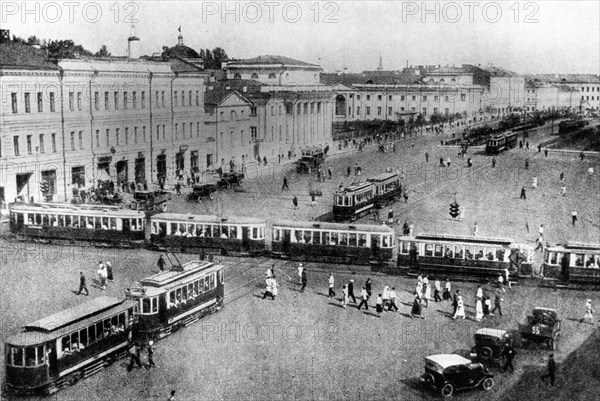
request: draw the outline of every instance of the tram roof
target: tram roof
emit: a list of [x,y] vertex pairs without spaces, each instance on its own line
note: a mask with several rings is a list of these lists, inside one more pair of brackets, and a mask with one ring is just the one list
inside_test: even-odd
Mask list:
[[393,178],[398,178],[398,175],[395,173],[383,173],[376,176],[367,179],[368,182],[381,182],[389,180]]
[[214,215],[197,215],[187,214],[165,213],[160,213],[153,216],[153,220],[164,220],[182,222],[204,223],[223,224],[266,224],[266,220],[252,217],[238,216],[229,216],[221,217]]
[[354,183],[344,187],[342,191],[338,191],[337,193],[352,192],[358,191],[372,186],[373,184],[369,182],[362,182],[360,183]]
[[174,269],[168,271],[164,271],[140,280],[140,285],[145,286],[159,288],[164,287],[182,280],[183,278],[202,272],[214,270],[217,270],[223,266],[219,265],[210,262],[196,261],[190,261],[182,265],[182,270]]
[[7,339],[7,343],[17,346],[26,346],[39,344],[58,337],[82,327],[87,326],[98,320],[111,315],[118,311],[124,311],[136,305],[136,301],[130,301],[106,296],[102,296],[28,324],[24,326],[25,332],[17,334]]
[[546,248],[547,251],[564,252],[575,252],[573,253],[582,252],[596,254],[596,253],[600,254],[600,244],[590,244],[578,242],[568,242],[565,244],[559,244]]
[[135,218],[144,217],[144,212],[112,206],[100,205],[82,205],[45,203],[41,204],[11,203],[8,210],[37,213],[63,214],[68,215],[104,216],[126,217]]
[[484,244],[509,245],[513,243],[513,239],[503,238],[488,238],[468,236],[463,236],[440,234],[418,234],[417,236],[411,237],[401,236],[400,239],[420,241],[418,240],[425,240],[445,242],[459,242],[463,243]]
[[323,222],[303,221],[279,221],[272,224],[274,228],[277,226],[293,228],[297,228],[325,230],[353,231],[360,232],[370,232],[391,234],[395,233],[393,229],[387,226],[381,225],[355,224],[347,224]]

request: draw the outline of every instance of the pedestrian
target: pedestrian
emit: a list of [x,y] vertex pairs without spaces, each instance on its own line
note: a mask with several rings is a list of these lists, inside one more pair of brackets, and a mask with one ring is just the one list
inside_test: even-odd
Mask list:
[[274,266],[273,264],[272,267],[268,268],[265,273],[267,278],[272,278],[273,274]]
[[523,142],[521,139],[519,142],[519,148],[522,149],[523,149]]
[[475,320],[478,322],[480,322],[483,318],[483,304],[481,298],[479,298],[476,300],[476,304],[475,308],[476,312]]
[[541,144],[538,144],[537,149],[538,149],[538,153],[541,153],[541,148],[542,148]]
[[391,225],[393,225],[394,217],[394,212],[390,207],[388,214],[388,223]]
[[436,279],[434,285],[434,302],[441,302],[442,300],[441,295],[440,297],[441,289],[441,285],[440,281]]
[[272,301],[273,300],[275,299],[273,295],[272,286],[272,280],[268,275],[265,281],[266,286],[266,290],[264,294],[262,299],[266,299],[266,297],[270,297]]
[[501,305],[502,299],[499,294],[496,294],[494,302],[494,308],[489,313],[493,315],[496,310],[498,310],[498,314],[499,316],[503,316],[501,308]]
[[589,321],[590,324],[593,324],[593,314],[592,303],[591,299],[586,300],[585,309],[585,314],[583,318],[581,319],[581,323]]
[[107,273],[107,277],[108,281],[114,281],[112,265],[110,261],[107,261],[106,264]]
[[403,197],[406,204],[408,201],[408,195],[406,189],[403,194]]
[[358,310],[360,310],[363,304],[365,305],[365,308],[368,312],[368,305],[367,301],[369,297],[368,292],[367,294],[366,286],[363,286],[360,295],[361,301],[358,306]]
[[548,155],[548,150],[546,147],[544,150],[545,157],[549,156]]
[[478,227],[477,222],[475,222],[473,227],[472,234],[475,237],[477,237],[478,233]]
[[293,205],[294,207],[294,211],[297,208],[298,204],[298,200],[296,196],[294,196],[292,200]]
[[581,161],[584,161],[585,159],[585,153],[582,151],[581,150],[580,157]]
[[165,268],[166,264],[164,260],[162,253],[159,257],[158,262],[157,260],[157,265],[161,273],[162,272],[163,272]]
[[555,381],[556,369],[557,368],[553,353],[552,352],[549,356],[547,367],[547,373],[541,376],[541,380],[545,382],[545,378],[550,378],[550,383],[553,387],[555,385]]
[[462,317],[463,321],[466,317],[465,314],[464,303],[462,299],[462,296],[458,296],[457,302],[456,311],[453,317],[454,321],[457,317]]
[[527,140],[526,145],[526,149],[529,150],[530,148],[529,147],[529,143]]
[[316,199],[315,194],[311,194],[311,206],[314,207],[316,206]]
[[498,281],[499,289],[503,291],[503,293],[506,293],[506,291],[504,287],[504,273],[500,273],[498,277]]
[[283,178],[282,191],[284,191],[284,189],[290,190],[289,189],[287,177],[284,176]]
[[503,373],[507,371],[508,369],[511,373],[515,371],[514,370],[513,361],[516,355],[516,353],[514,349],[510,343],[508,346],[503,349],[502,355],[504,358],[504,362],[501,369]]
[[532,188],[537,189],[538,181],[538,180],[537,176],[534,176],[532,182]]
[[440,160],[440,167],[445,167],[445,165],[443,157],[441,155],[439,162]]
[[540,237],[543,237],[544,233],[544,224],[541,224],[539,229],[538,232]]
[[276,280],[276,276],[274,274],[271,278],[272,295],[272,299],[275,300],[278,294],[278,284]]
[[148,343],[147,349],[148,355],[148,365],[145,367],[149,370],[152,367],[159,367],[154,363],[153,359],[153,357],[155,350],[155,349],[153,345],[153,341],[151,339]]
[[140,347],[138,342],[136,341],[133,345],[129,350],[130,361],[127,370],[129,371],[133,370],[132,369],[135,362],[140,368],[144,366],[141,362],[140,357]]
[[302,275],[301,279],[302,285],[301,290],[302,294],[304,292],[307,285],[307,269],[304,268],[302,271]]
[[370,298],[372,293],[372,282],[371,278],[368,278],[365,284],[365,287],[367,292],[368,298]]
[[351,167],[349,166],[347,166],[347,177],[349,177],[351,173]]
[[467,167],[469,168],[473,166],[471,158],[468,158],[467,161]]
[[566,185],[563,184],[561,187],[561,194],[564,198],[566,195]]
[[449,157],[446,159],[446,163],[447,167],[450,167],[451,163],[451,159]]
[[303,269],[304,271],[303,264],[301,263],[299,263],[298,268],[298,275],[301,283],[302,280],[302,275]]
[[264,165],[266,166],[267,164],[267,159],[265,155],[263,158]]
[[410,221],[409,228],[409,236],[413,237],[414,228],[414,224],[411,222]]
[[529,162],[527,158],[525,161],[525,169],[527,170],[529,167]]
[[328,299],[332,297],[335,297],[334,286],[334,278],[333,273],[331,273],[328,281],[329,281],[328,295]]
[[560,174],[560,178],[559,176],[561,182],[564,182],[564,172],[561,172]]
[[76,295],[80,295],[82,292],[82,290],[85,290],[86,292],[85,296],[89,296],[89,292],[86,283],[86,278],[83,272],[80,272],[80,281],[79,290]]
[[181,185],[178,181],[175,185],[176,194],[179,196],[181,195]]
[[348,292],[347,285],[343,285],[343,290],[341,302],[343,308],[346,308],[348,301]]
[[483,312],[484,318],[490,317],[489,316],[491,312],[491,301],[488,295],[486,294],[483,299]]
[[168,397],[167,401],[176,401],[175,396],[176,390],[172,390],[170,394],[171,394],[169,398]]
[[483,291],[481,285],[479,285],[477,290],[476,293],[476,299],[481,300],[483,296]]
[[327,171],[328,171],[328,175],[330,180],[332,179],[332,173],[333,175],[332,167],[330,166],[328,166]]
[[389,304],[388,311],[392,311],[392,307],[393,309],[394,307],[395,311],[398,311],[397,300],[397,294],[394,287],[393,286],[389,294],[390,303],[389,301]]
[[495,168],[496,163],[496,159],[494,156],[492,159],[492,168]]
[[510,273],[508,268],[507,266],[504,270],[504,275],[505,275],[504,279],[506,284],[509,288],[512,288],[511,285],[509,278]]
[[391,291],[389,286],[385,286],[382,295],[383,303],[383,307],[389,307],[390,299],[390,293]]
[[431,298],[431,286],[428,284],[430,283],[424,283],[423,286],[424,295],[423,298],[425,302],[425,306],[427,307],[429,306],[429,302]]
[[353,291],[354,285],[354,281],[355,280],[351,279],[347,286],[348,290],[348,299],[352,298],[353,303],[357,304],[356,303],[356,299]]
[[458,302],[461,297],[459,294],[459,290],[456,290],[454,295],[453,298],[452,307],[453,305],[453,315],[455,315],[457,311],[458,307]]
[[413,318],[416,316],[420,317],[421,319],[425,319],[424,318],[422,314],[422,307],[421,303],[420,294],[416,292],[415,292],[414,296],[413,305],[411,311],[411,318]]
[[429,155],[427,151],[425,154],[426,163],[427,162],[429,161]]
[[448,278],[446,281],[444,291],[442,296],[443,298],[443,300],[448,300],[448,301],[452,299],[451,292],[451,284]]
[[99,260],[99,267],[97,271],[101,289],[104,290],[106,289],[107,274],[106,267],[101,260],[100,262]]
[[592,178],[594,174],[594,169],[593,167],[589,167],[588,172],[588,179],[592,179]]
[[572,218],[572,224],[574,227],[577,221],[578,212],[575,210],[573,210],[571,214]]
[[520,199],[522,199],[526,200],[526,190],[524,186],[523,186],[521,190],[520,197]]

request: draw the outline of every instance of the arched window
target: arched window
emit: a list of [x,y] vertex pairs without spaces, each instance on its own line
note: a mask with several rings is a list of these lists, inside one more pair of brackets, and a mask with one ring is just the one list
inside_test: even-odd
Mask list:
[[258,79],[258,74],[256,73],[252,73],[251,75],[251,79]]
[[451,82],[456,82],[456,80],[457,79],[453,78],[452,77]]
[[434,83],[434,79],[432,78],[430,78],[428,82],[430,83]]
[[237,119],[237,114],[233,109],[230,113],[230,121],[236,121]]
[[270,73],[272,74],[269,74],[268,78],[271,79],[276,79],[276,75],[274,73]]
[[234,79],[239,80],[241,79],[241,75],[238,73],[237,73],[234,75]]
[[339,94],[336,98],[336,115],[346,115],[346,100],[344,96]]
[[289,77],[289,73],[286,73],[286,79],[290,78]]
[[443,79],[444,78],[440,79],[440,81],[438,82],[443,83],[446,81]]

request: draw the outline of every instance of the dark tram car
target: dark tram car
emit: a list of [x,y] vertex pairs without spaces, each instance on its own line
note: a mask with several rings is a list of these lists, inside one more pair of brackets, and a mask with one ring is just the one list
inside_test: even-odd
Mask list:
[[145,215],[141,212],[109,206],[89,205],[79,205],[44,203],[39,204],[11,203],[9,207],[10,217],[10,232],[17,236],[41,241],[54,242],[69,242],[84,241],[96,243],[103,243],[113,246],[125,245],[130,246],[144,246]]
[[384,264],[391,261],[393,257],[394,237],[394,230],[386,226],[372,225],[350,225],[344,224],[289,221],[273,222],[272,252],[274,256],[299,260],[307,260],[325,262],[355,264]]
[[24,331],[9,338],[5,342],[6,380],[9,390],[18,393],[41,393],[51,394],[68,385],[73,385],[79,380],[95,373],[126,354],[134,321],[134,310],[138,305],[131,301],[103,296],[23,326]]
[[396,201],[399,200],[401,193],[400,177],[395,173],[384,173],[366,180],[375,186],[375,207],[380,208]]
[[516,147],[518,138],[518,133],[508,131],[510,132],[495,135],[488,139],[486,146],[486,152],[489,154],[498,154],[502,152]]
[[544,277],[560,279],[567,282],[591,283],[600,284],[600,244],[586,244],[575,242],[569,242],[566,244],[549,247],[544,250],[543,273]]
[[129,289],[126,293],[127,299],[134,300],[138,307],[138,322],[134,334],[137,338],[154,339],[163,337],[182,326],[186,326],[206,315],[215,312],[223,306],[224,294],[224,285],[223,266],[208,262],[198,261],[192,261],[181,265],[175,264],[170,271],[165,271],[141,280],[139,287]]
[[220,254],[231,254],[242,255],[259,254],[265,251],[265,235],[266,221],[261,219],[246,217],[236,217],[222,218],[210,215],[190,215],[161,213],[152,217],[151,228],[151,241],[154,246],[185,252],[197,253],[204,249],[214,249]]
[[335,221],[354,220],[369,212],[369,210],[373,208],[375,195],[375,186],[371,183],[359,183],[350,185],[335,193],[334,197],[333,210]]

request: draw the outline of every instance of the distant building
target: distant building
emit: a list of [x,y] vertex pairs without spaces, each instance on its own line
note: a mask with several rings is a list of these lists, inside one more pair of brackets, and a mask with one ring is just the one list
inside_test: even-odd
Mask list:
[[236,79],[255,80],[263,84],[275,86],[312,86],[319,85],[322,68],[317,65],[294,59],[283,56],[273,55],[264,55],[253,58],[241,60],[233,60],[229,61],[223,67],[227,74],[227,79]]
[[592,111],[596,111],[600,110],[600,76],[592,74],[537,74],[533,76],[539,81],[557,85],[567,86],[578,91],[578,101],[576,106],[579,112]]
[[536,78],[527,77],[525,85],[525,109],[527,112],[553,110],[561,110],[574,112],[578,111],[579,101],[579,90],[573,88],[569,86],[561,84],[554,84],[543,82]]

